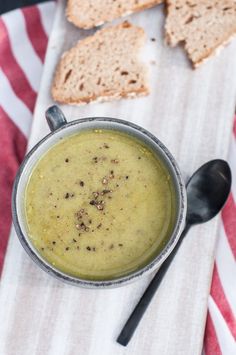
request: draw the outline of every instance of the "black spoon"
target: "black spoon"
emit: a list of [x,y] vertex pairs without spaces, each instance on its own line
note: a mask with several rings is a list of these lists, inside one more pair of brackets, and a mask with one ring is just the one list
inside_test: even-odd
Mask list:
[[118,343],[124,346],[128,344],[148,306],[153,297],[178,250],[184,238],[191,226],[209,221],[218,214],[224,205],[228,197],[231,186],[231,173],[230,168],[227,162],[223,160],[217,159],[208,162],[199,168],[192,176],[188,182],[187,187],[187,201],[188,205],[187,210],[186,223],[185,227],[175,248],[162,265],[152,280],[138,303],[123,328],[123,329],[117,339]]

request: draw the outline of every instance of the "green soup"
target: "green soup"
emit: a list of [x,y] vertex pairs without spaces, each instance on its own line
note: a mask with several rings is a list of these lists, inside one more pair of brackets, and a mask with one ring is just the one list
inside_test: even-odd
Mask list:
[[97,280],[106,280],[125,275],[146,265],[166,244],[174,227],[176,204],[173,183],[166,168],[151,150],[140,141],[124,133],[110,130],[88,130],[65,138],[46,152],[36,165],[29,179],[25,195],[25,210],[29,236],[34,246],[45,260],[64,273],[86,279]]

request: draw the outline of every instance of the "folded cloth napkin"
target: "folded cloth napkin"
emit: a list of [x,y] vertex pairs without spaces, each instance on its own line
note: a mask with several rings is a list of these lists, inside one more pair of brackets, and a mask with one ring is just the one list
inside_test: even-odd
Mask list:
[[[0,272],[4,267],[4,260],[7,256],[7,245],[11,222],[11,190],[15,174],[24,156],[33,116],[33,112],[41,77],[48,38],[51,28],[55,6],[53,1],[35,6],[28,7],[5,14],[0,19]],[[235,288],[236,272],[235,265],[236,249],[236,125],[236,117],[232,137],[229,159],[233,174],[233,184],[230,196],[222,214],[221,228],[217,248],[211,290],[209,297],[209,302],[204,343],[204,351],[206,355],[216,355],[221,354],[230,355],[236,354],[235,348],[236,330],[236,292]],[[4,355],[10,355],[7,349]]]

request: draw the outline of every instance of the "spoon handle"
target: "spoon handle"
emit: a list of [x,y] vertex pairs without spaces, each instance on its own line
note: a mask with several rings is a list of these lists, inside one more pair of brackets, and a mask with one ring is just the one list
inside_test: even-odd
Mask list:
[[177,252],[185,236],[190,229],[190,225],[187,223],[174,249],[168,257],[163,263],[150,283],[127,321],[117,339],[117,342],[122,345],[125,346],[128,344],[134,333],[147,308],[153,297],[169,267]]

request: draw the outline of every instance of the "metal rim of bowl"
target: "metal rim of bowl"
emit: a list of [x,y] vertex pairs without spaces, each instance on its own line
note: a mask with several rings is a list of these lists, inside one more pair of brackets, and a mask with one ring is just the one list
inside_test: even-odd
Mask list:
[[[127,121],[115,118],[101,117],[90,117],[75,120],[68,122],[56,130],[48,134],[35,145],[26,155],[16,175],[13,187],[12,196],[12,212],[13,224],[17,235],[24,249],[34,262],[44,271],[58,279],[67,283],[87,288],[105,288],[122,286],[136,280],[144,274],[150,273],[160,265],[168,256],[174,248],[183,229],[186,215],[187,205],[186,191],[184,182],[177,164],[173,156],[161,141],[148,131],[140,126]],[[69,127],[78,125],[85,122],[109,122],[123,125],[140,132],[145,136],[146,136],[159,147],[170,164],[174,172],[179,190],[179,196],[180,204],[176,224],[173,232],[169,240],[160,253],[150,262],[142,268],[130,273],[130,274],[109,280],[88,280],[65,274],[57,269],[43,258],[39,256],[22,231],[18,217],[17,210],[17,196],[18,186],[25,167],[28,161],[42,144],[56,133],[60,131],[65,130]]]

